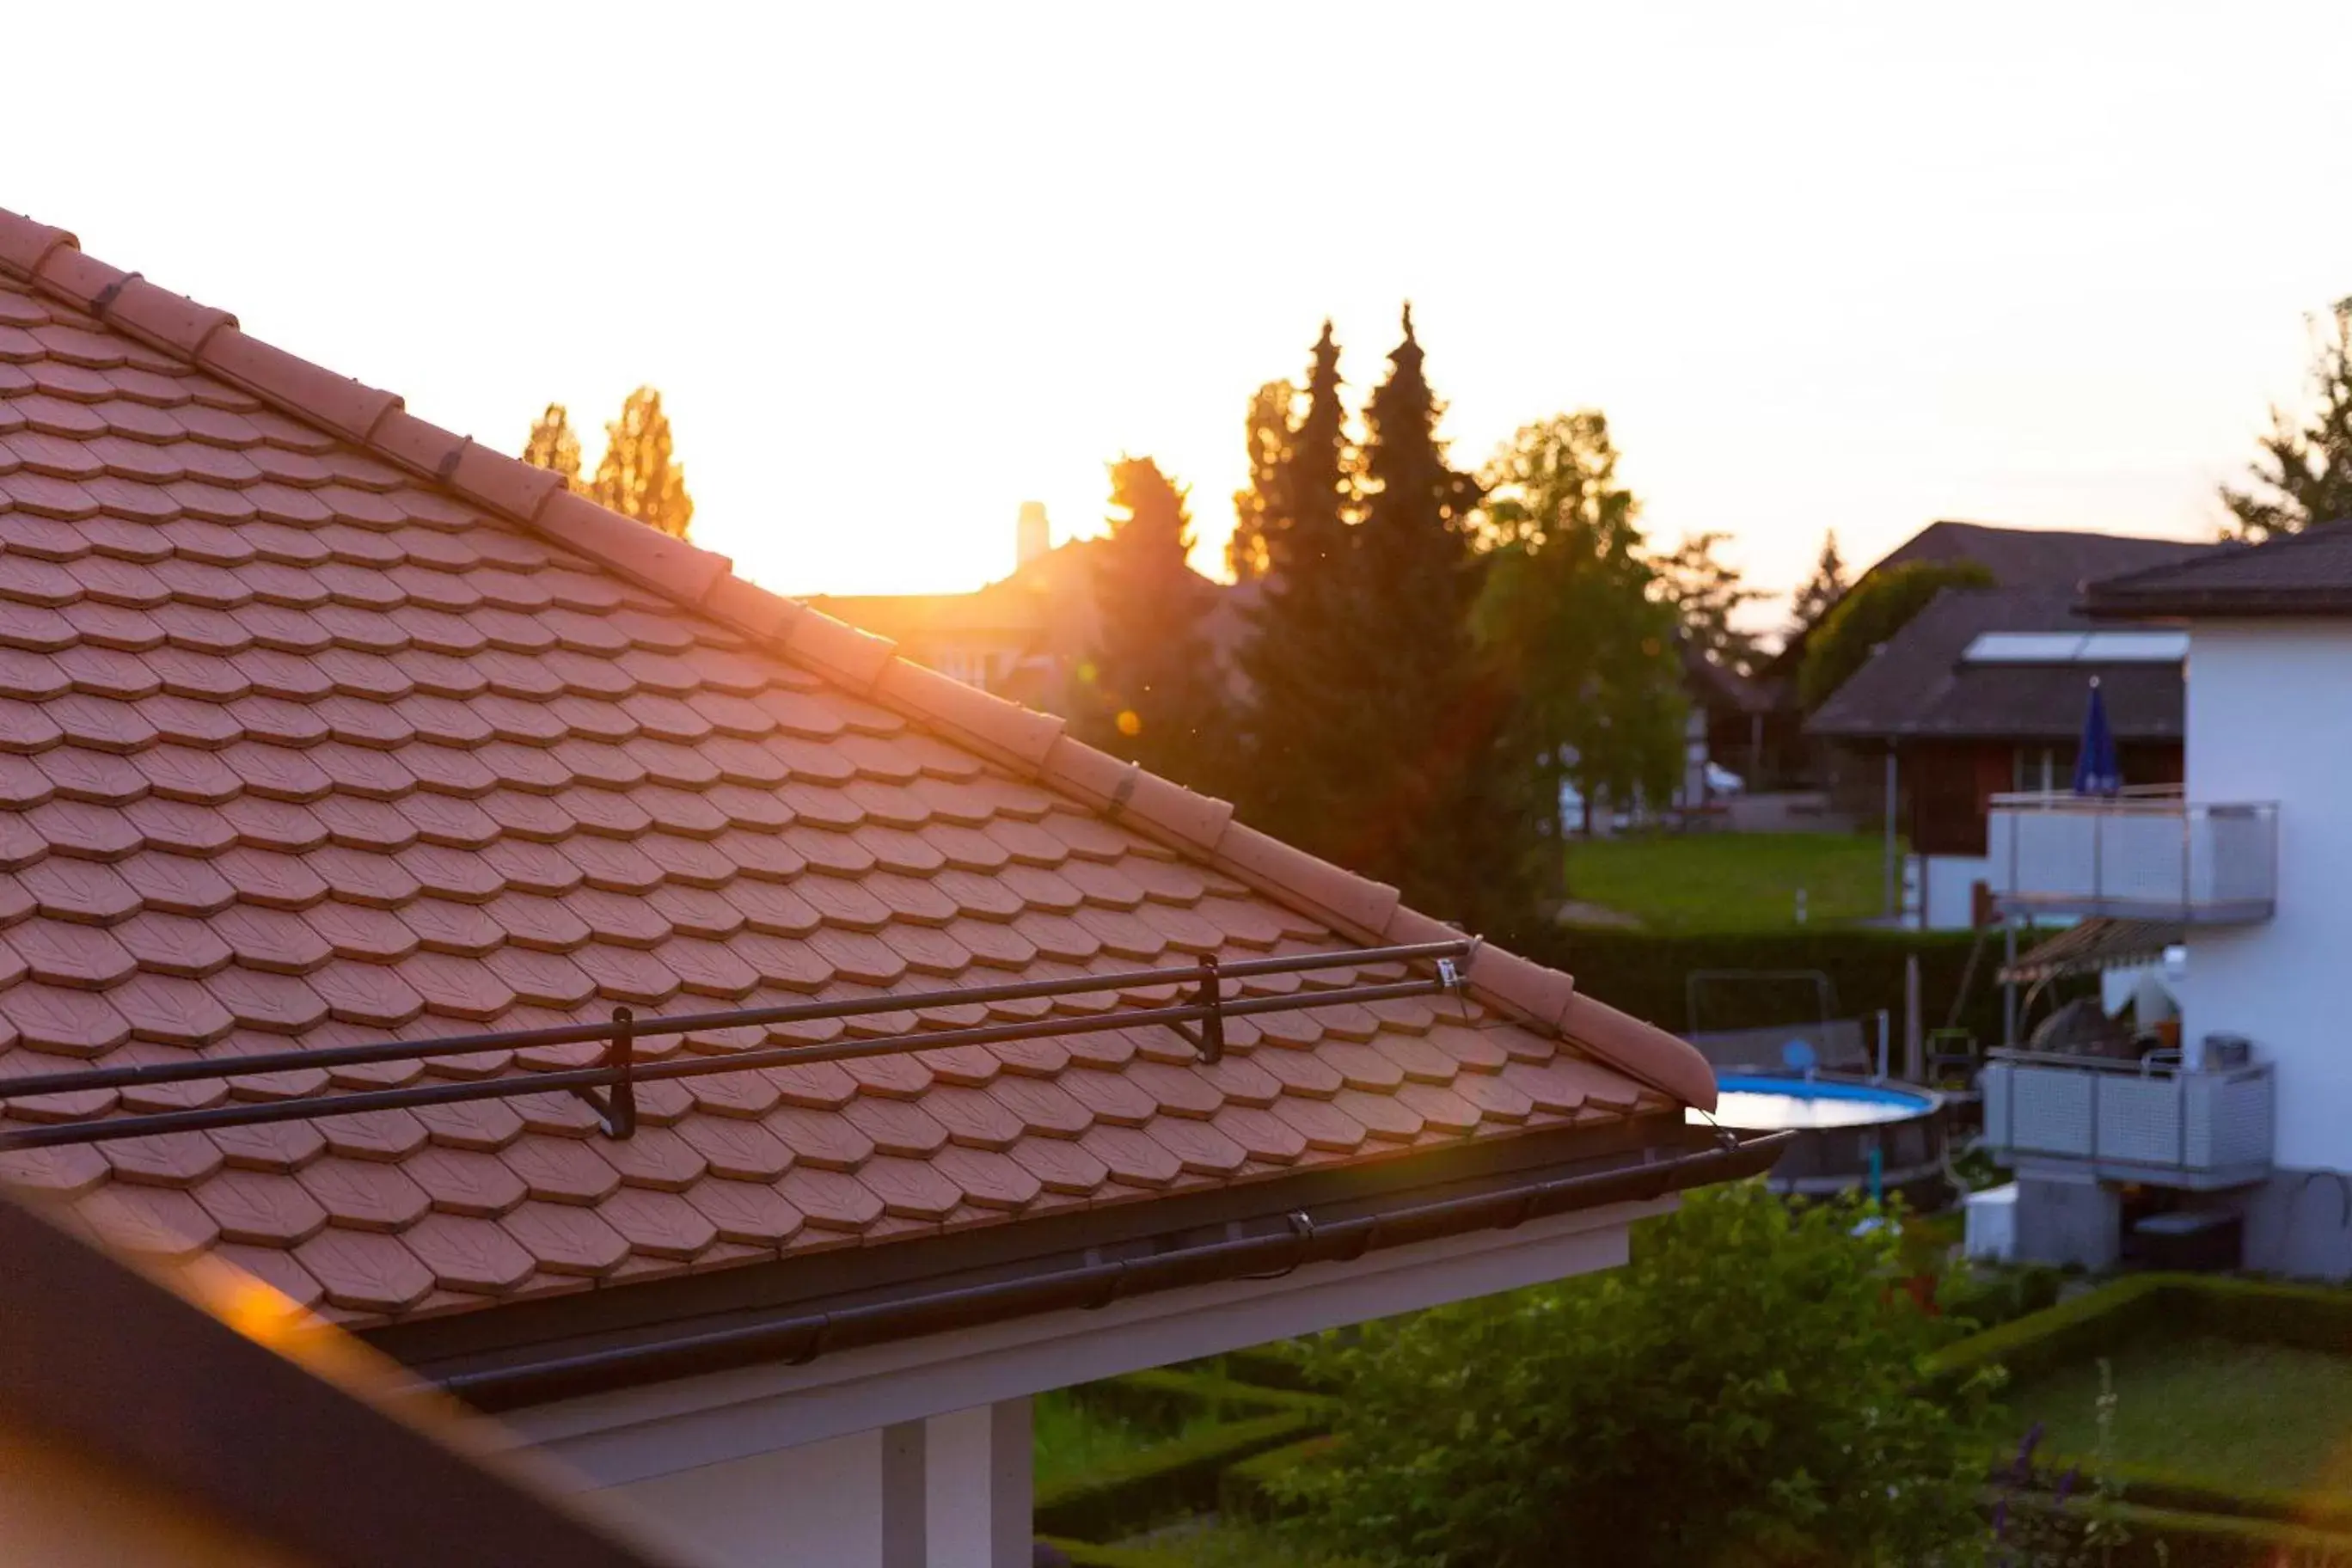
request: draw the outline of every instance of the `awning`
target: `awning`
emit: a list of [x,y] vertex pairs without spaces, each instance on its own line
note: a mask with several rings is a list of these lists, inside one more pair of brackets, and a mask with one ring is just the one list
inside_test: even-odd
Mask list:
[[1998,973],[2000,982],[2029,984],[2050,978],[2098,973],[2108,969],[2160,961],[2166,949],[2184,942],[2184,926],[2179,922],[2114,918],[2093,918],[2084,920],[2032,949]]

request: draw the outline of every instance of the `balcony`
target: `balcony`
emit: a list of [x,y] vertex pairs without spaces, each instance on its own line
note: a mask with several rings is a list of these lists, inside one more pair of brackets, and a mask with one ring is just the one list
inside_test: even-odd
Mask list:
[[2275,803],[2198,804],[2168,787],[2126,791],[2117,798],[2086,797],[2065,794],[2005,794],[1993,796],[1988,820],[1988,851],[1995,906],[2005,917],[2097,916],[2168,920],[2200,925],[2253,924],[2272,919],[2275,909],[2277,832]]
[[2258,1063],[2210,1070],[2187,1070],[2171,1052],[2138,1062],[1997,1049],[1980,1075],[1986,1145],[1997,1162],[2027,1174],[2064,1173],[2190,1190],[2216,1190],[2252,1184],[2268,1175],[2273,1163],[2273,1084],[2271,1064]]

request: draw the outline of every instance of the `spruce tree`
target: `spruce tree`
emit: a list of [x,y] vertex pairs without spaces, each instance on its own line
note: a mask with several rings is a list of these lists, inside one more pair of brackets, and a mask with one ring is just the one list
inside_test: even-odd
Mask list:
[[2234,522],[2225,532],[2251,542],[2326,522],[2352,521],[2352,298],[2333,308],[2332,332],[2315,331],[2310,376],[2317,400],[2314,412],[2299,426],[2273,406],[2271,433],[2261,440],[2262,455],[2251,466],[2252,484],[2243,490],[2222,487],[2221,495]]
[[1221,766],[1229,733],[1223,676],[1202,626],[1214,592],[1186,563],[1192,542],[1186,491],[1167,477],[1150,457],[1124,457],[1110,466],[1112,515],[1108,537],[1090,547],[1098,641],[1084,675],[1075,729],[1085,741],[1206,794],[1224,788]]
[[1827,531],[1812,577],[1797,590],[1791,600],[1792,632],[1801,633],[1819,624],[1844,595],[1849,585],[1846,569],[1839,549],[1834,530]]
[[1444,408],[1429,385],[1408,305],[1389,374],[1365,405],[1361,519],[1343,572],[1351,587],[1343,630],[1352,653],[1345,742],[1333,760],[1351,784],[1336,823],[1342,862],[1399,887],[1428,912],[1483,928],[1518,914],[1524,902],[1532,825],[1526,791],[1532,762],[1508,742],[1508,689],[1482,671],[1469,617],[1480,580],[1470,551],[1474,515],[1483,492],[1475,477],[1453,466],[1438,430]]
[[580,442],[570,423],[564,405],[551,402],[532,426],[520,458],[524,462],[562,474],[567,488],[577,493],[586,489],[582,479],[582,451]]
[[[1349,585],[1342,580],[1354,495],[1353,458],[1340,397],[1339,351],[1327,321],[1313,351],[1302,406],[1289,424],[1277,458],[1266,463],[1256,485],[1265,574],[1263,590],[1237,661],[1248,692],[1241,731],[1242,760],[1233,783],[1236,805],[1252,826],[1323,854],[1336,854],[1340,845],[1330,832],[1336,803],[1349,788],[1336,736],[1347,727],[1353,654],[1347,641]],[[1253,416],[1254,469],[1260,453]]]
[[1267,541],[1276,490],[1289,447],[1293,409],[1299,393],[1289,381],[1274,381],[1262,385],[1253,398],[1245,423],[1249,484],[1234,495],[1235,528],[1227,548],[1227,567],[1237,583],[1248,583],[1265,576],[1271,568]]
[[599,504],[678,538],[687,537],[695,507],[686,489],[683,467],[675,460],[672,432],[656,390],[644,385],[628,395],[619,417],[606,426],[608,441],[589,493]]

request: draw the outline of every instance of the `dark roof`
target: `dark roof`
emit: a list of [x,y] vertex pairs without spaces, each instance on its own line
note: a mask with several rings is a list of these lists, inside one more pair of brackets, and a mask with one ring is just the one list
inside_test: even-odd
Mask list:
[[[2186,541],[2079,531],[2020,528],[1952,521],[1933,521],[1866,570],[1855,584],[1880,572],[1913,563],[1976,562],[1993,575],[1995,588],[2079,591],[2096,579],[2167,565],[2193,556],[2209,546]],[[1800,627],[1790,635],[1767,666],[1768,679],[1787,684],[1789,700],[1793,700],[1793,678],[1808,647],[1811,627]]]
[[2352,615],[2352,521],[2333,523],[2254,543],[2234,542],[2205,547],[2189,559],[2095,582],[2086,587],[2083,606],[2089,615],[2104,618],[2150,616]]
[[1825,702],[1806,725],[1809,733],[1851,739],[1948,737],[2070,740],[2081,732],[2088,676],[2100,677],[2112,728],[2120,741],[2178,740],[2183,735],[2183,679],[2178,664],[1962,665],[1961,655],[1981,633],[2088,630],[2092,623],[2073,605],[2071,592],[1947,588]]
[[1874,573],[1916,562],[1974,561],[1992,574],[1995,587],[2006,589],[2064,589],[2077,591],[2091,580],[2168,565],[2210,548],[2197,542],[2086,531],[2007,527],[1940,520],[1927,526],[1869,569]]

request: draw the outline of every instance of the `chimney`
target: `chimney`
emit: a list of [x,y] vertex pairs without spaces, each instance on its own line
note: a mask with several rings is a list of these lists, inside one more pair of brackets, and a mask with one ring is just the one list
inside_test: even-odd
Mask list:
[[1032,500],[1022,502],[1016,527],[1016,554],[1018,566],[1025,566],[1051,550],[1050,528],[1044,502]]

